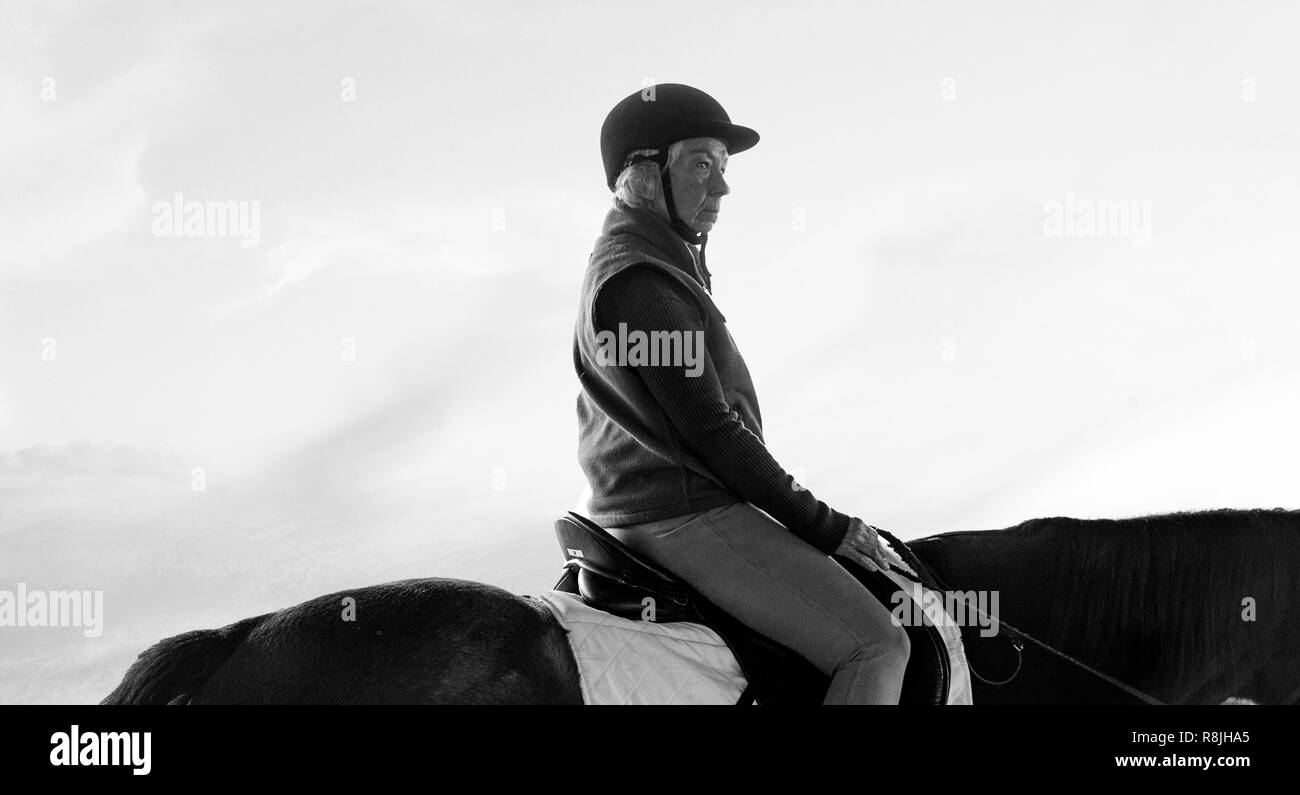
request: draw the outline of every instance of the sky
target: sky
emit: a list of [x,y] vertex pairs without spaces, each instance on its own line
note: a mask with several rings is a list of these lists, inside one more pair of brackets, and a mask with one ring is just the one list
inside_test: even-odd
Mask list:
[[[618,100],[655,82],[684,82],[708,91],[762,141],[729,161],[730,190],[707,249],[715,296],[754,376],[772,453],[823,501],[908,539],[949,531],[1003,528],[1039,516],[1120,517],[1206,508],[1300,507],[1300,359],[1296,77],[1298,8],[1288,3],[776,2],[656,3],[651,10],[592,3],[0,2],[0,589],[102,590],[103,635],[88,639],[80,628],[0,628],[0,703],[90,703],[103,698],[142,649],[169,634],[223,624],[342,589],[409,577],[456,576],[531,594],[552,587],[561,570],[551,522],[580,499],[571,339],[582,272],[610,200],[598,157],[599,124]],[[159,223],[179,193],[183,201],[235,202],[257,221],[256,235],[171,234]],[[1130,222],[1087,229],[1086,217],[1110,208]]]

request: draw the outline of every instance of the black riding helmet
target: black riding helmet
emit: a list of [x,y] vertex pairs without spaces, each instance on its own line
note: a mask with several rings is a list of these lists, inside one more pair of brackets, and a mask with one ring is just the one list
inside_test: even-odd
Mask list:
[[[608,113],[601,130],[601,152],[608,188],[613,192],[618,175],[627,165],[646,159],[654,161],[660,166],[661,180],[671,225],[675,232],[688,243],[701,245],[708,237],[692,230],[677,216],[667,166],[668,149],[672,143],[689,138],[710,137],[725,140],[729,155],[749,149],[759,141],[759,135],[753,129],[732,123],[729,116],[720,104],[705,92],[687,85],[668,83],[648,87],[623,99]],[[657,149],[657,155],[628,158],[631,152],[643,149]]]

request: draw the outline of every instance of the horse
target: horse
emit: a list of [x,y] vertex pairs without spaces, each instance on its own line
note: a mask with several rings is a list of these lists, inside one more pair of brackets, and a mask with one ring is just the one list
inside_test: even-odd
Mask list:
[[[1036,518],[1007,529],[943,533],[908,542],[908,548],[951,592],[997,591],[999,632],[988,637],[988,623],[968,622],[962,629],[976,704],[1293,703],[1300,694],[1300,587],[1300,511],[1275,508],[1181,512],[1122,519]],[[192,631],[163,640],[142,653],[102,704],[582,704],[579,673],[564,631],[544,602],[483,583],[441,578],[398,581],[340,592],[215,629]]]

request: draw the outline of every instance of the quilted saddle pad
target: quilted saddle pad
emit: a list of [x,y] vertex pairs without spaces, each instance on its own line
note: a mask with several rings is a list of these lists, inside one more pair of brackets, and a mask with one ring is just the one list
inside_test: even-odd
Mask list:
[[579,669],[584,703],[594,705],[633,704],[736,704],[747,682],[732,651],[715,631],[701,624],[685,622],[663,623],[624,619],[588,606],[576,595],[552,590],[537,597],[546,602],[566,630]]
[[[733,653],[715,631],[701,624],[685,622],[663,623],[624,619],[586,605],[578,595],[551,590],[537,597],[547,604],[567,633],[579,670],[584,703],[591,705],[655,704],[736,704],[747,682]],[[885,573],[923,609],[944,640],[950,658],[951,676],[947,705],[972,704],[969,667],[964,654],[959,628],[946,614],[935,594],[892,570]]]

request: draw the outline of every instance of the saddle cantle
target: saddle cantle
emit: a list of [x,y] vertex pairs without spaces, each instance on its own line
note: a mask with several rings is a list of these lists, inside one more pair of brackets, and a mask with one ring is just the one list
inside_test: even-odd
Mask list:
[[[622,618],[663,622],[696,622],[712,628],[729,645],[749,683],[738,703],[819,704],[830,680],[800,655],[756,632],[718,608],[673,573],[643,558],[586,517],[571,512],[555,521],[556,535],[566,559],[564,572],[554,590],[580,595],[586,604]],[[906,626],[912,651],[905,674],[900,704],[946,704],[950,677],[948,651],[943,639],[932,625]],[[899,587],[886,577],[843,560],[839,561],[886,606],[894,604],[893,596]]]
[[[655,621],[666,623],[682,621],[701,621],[693,589],[670,572],[641,557],[593,522],[577,514],[571,513],[556,522],[557,537],[566,554],[566,576],[572,575],[574,588],[571,592],[579,594],[587,604],[623,618],[642,619],[646,614],[646,598],[653,599]],[[569,590],[557,586],[555,590]]]

